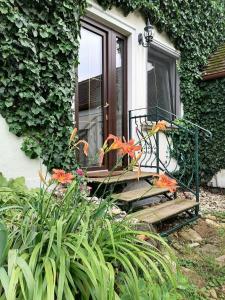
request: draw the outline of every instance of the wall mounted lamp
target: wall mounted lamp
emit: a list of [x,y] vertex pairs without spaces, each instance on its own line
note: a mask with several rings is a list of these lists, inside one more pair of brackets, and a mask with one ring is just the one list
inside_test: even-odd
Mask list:
[[144,47],[150,47],[150,45],[153,39],[153,31],[154,27],[151,24],[149,19],[148,18],[147,24],[144,29],[144,34],[140,33],[138,36],[138,40],[139,44],[143,46]]

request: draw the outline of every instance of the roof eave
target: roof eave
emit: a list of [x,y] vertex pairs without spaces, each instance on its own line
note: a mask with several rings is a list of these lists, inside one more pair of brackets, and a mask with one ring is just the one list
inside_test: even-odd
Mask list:
[[203,75],[203,78],[202,78],[204,81],[209,80],[211,80],[219,78],[225,77],[225,71],[221,71],[223,72],[219,72],[208,74]]

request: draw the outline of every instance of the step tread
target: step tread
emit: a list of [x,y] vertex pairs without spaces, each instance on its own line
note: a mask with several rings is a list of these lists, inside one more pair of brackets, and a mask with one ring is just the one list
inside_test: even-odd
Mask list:
[[200,204],[193,200],[180,199],[176,199],[176,200],[167,201],[167,202],[148,208],[138,211],[129,215],[129,218],[135,218],[139,220],[139,221],[146,222],[152,224],[157,223],[185,211],[198,205],[198,204]]
[[138,177],[138,172],[134,171],[127,171],[129,172],[125,172],[122,174],[109,177],[110,176],[102,177],[89,177],[87,178],[88,182],[93,183],[102,183],[106,184],[119,183],[125,182],[133,180],[137,180],[139,176],[139,179],[144,179],[152,177],[158,173],[148,172],[141,172]]
[[145,188],[141,188],[124,192],[112,195],[113,198],[120,201],[131,202],[136,200],[143,199],[161,194],[163,194],[169,191],[167,188],[151,187],[143,187]]

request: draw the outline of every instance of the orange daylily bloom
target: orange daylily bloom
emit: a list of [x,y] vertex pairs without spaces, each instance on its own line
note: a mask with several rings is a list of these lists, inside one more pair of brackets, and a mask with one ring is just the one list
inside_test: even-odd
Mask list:
[[83,151],[86,156],[88,156],[89,144],[84,140],[79,140],[75,145],[76,148],[78,146],[76,145],[83,144],[84,146],[83,147]]
[[[138,161],[140,158],[142,154],[143,153],[141,153],[136,156],[136,152],[142,149],[141,145],[136,145],[134,140],[132,138],[130,141],[126,142],[126,140],[122,141],[122,140],[120,137],[110,134],[109,135],[105,141],[102,148],[99,151],[99,164],[101,165],[105,154],[111,151],[112,150],[118,150],[122,157],[123,156],[127,154],[134,160],[132,161]],[[111,141],[109,140],[113,140],[112,144],[109,147],[108,145],[108,141]]]
[[160,121],[158,121],[152,128],[152,132],[157,133],[155,132],[162,131],[166,130],[167,126],[167,125],[166,121],[162,120]]
[[158,179],[155,181],[154,185],[161,188],[169,188],[167,189],[171,192],[175,192],[177,188],[177,182],[176,180],[169,177],[164,174],[160,174]]
[[135,142],[132,138],[130,141],[122,143],[121,148],[121,152],[123,156],[127,154],[132,158],[135,158],[136,157],[135,152],[141,150],[142,146],[140,145],[135,145]]
[[72,142],[77,134],[78,129],[76,128],[74,128],[71,134],[70,138],[70,142]]
[[71,183],[74,178],[74,175],[71,173],[66,173],[64,170],[60,169],[53,169],[52,179],[53,179],[59,182],[60,183],[64,184],[67,183]]
[[108,151],[113,150],[115,150],[120,149],[123,143],[121,139],[122,138],[120,138],[117,136],[110,134],[109,135],[106,140],[103,146],[103,150],[104,149],[107,147],[107,144],[109,140],[113,140],[113,142],[109,147]]

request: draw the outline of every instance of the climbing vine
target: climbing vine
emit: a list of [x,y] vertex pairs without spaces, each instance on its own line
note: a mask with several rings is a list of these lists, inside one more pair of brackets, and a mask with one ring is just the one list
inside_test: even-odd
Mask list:
[[80,26],[80,17],[85,13],[86,1],[80,0],[78,6],[74,0],[35,0],[31,1],[23,0],[1,0],[0,6],[0,113],[8,123],[10,131],[18,136],[24,136],[22,150],[31,158],[41,157],[43,161],[49,168],[62,166],[67,168],[75,163],[74,156],[66,152],[68,140],[72,126],[71,100],[74,94],[75,70],[78,63],[78,51],[79,45],[78,41]]
[[[1,19],[0,30],[0,113],[6,120],[11,131],[17,135],[25,137],[22,148],[28,156],[33,157],[41,156],[45,163],[50,161],[50,166],[61,166],[63,161],[68,167],[75,160],[65,153],[69,131],[72,125],[71,100],[74,93],[75,69],[78,63],[78,39],[80,27],[80,17],[84,15],[87,1],[61,0],[28,1],[24,0],[1,0],[0,5],[0,15]],[[176,48],[181,51],[181,60],[179,69],[181,85],[181,99],[184,105],[185,117],[192,121],[209,129],[214,133],[214,137],[201,152],[202,170],[207,180],[217,171],[225,167],[221,143],[225,144],[221,126],[225,120],[225,108],[222,104],[221,93],[224,93],[224,81],[208,83],[201,82],[201,71],[209,56],[216,47],[225,40],[225,31],[224,0],[151,0],[97,0],[98,3],[106,9],[115,6],[122,9],[125,15],[139,9],[145,17],[149,16],[158,29],[166,31]],[[220,159],[215,163],[215,152]],[[220,108],[214,108],[219,104]]]

